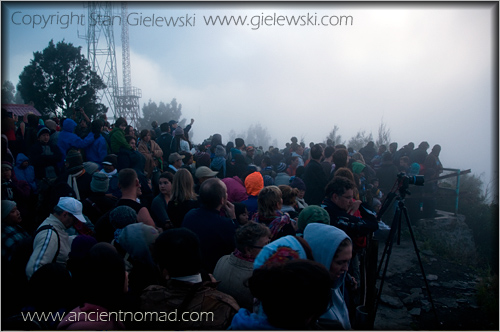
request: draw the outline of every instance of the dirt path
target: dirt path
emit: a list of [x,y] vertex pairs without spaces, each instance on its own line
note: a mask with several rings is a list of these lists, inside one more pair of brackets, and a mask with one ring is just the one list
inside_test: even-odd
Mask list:
[[[429,284],[431,295],[436,311],[434,312],[425,288],[425,284],[413,245],[410,236],[402,238],[400,245],[394,244],[383,289],[381,300],[373,328],[379,330],[498,330],[498,315],[495,320],[488,319],[487,315],[479,307],[476,302],[477,285],[479,280],[471,269],[452,262],[427,250],[420,251],[424,269]],[[379,258],[385,248],[385,242],[381,241],[379,247]],[[417,241],[417,245],[420,249],[423,245]]]

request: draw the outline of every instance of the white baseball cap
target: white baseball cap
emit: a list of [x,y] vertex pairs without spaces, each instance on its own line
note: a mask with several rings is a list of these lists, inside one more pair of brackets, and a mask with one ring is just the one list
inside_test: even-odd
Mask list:
[[82,213],[82,203],[77,200],[71,197],[61,197],[57,205],[57,206],[63,210],[68,212],[75,216],[78,220],[86,224],[86,220]]

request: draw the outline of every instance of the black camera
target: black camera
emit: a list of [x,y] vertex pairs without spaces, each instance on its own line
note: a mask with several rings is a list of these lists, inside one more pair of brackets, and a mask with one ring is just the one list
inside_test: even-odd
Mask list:
[[424,186],[424,176],[420,175],[414,176],[409,176],[404,173],[400,173],[399,172],[398,177],[399,186],[407,189],[408,185]]

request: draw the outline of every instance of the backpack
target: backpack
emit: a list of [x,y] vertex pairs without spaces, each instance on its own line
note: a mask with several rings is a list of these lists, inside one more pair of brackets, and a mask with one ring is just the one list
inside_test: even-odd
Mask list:
[[56,263],[56,261],[60,251],[60,238],[58,233],[52,225],[45,225],[40,227],[36,230],[36,231],[33,236],[33,242],[37,235],[37,234],[44,230],[51,230],[56,234],[58,243],[57,250],[55,255],[52,261],[52,263]]

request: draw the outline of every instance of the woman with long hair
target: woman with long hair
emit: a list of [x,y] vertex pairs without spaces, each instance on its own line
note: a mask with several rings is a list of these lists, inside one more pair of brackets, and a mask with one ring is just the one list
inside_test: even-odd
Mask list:
[[283,203],[281,190],[276,186],[267,186],[260,191],[258,197],[258,213],[254,214],[253,221],[255,222],[262,223],[269,227],[271,234],[271,242],[281,237],[288,235],[296,235],[296,227],[295,222],[291,220],[289,215],[281,211],[282,205]]
[[173,178],[171,198],[168,204],[167,212],[174,227],[181,227],[181,225],[185,215],[192,209],[197,208],[200,206],[197,196],[194,189],[194,181],[190,172],[186,169],[180,168],[175,174]]
[[145,165],[145,172],[148,179],[151,179],[154,170],[160,166],[160,162],[159,160],[163,155],[163,151],[160,147],[155,141],[151,139],[151,132],[147,129],[143,129],[140,134],[140,141],[138,145],[138,151],[144,156],[146,160]]

